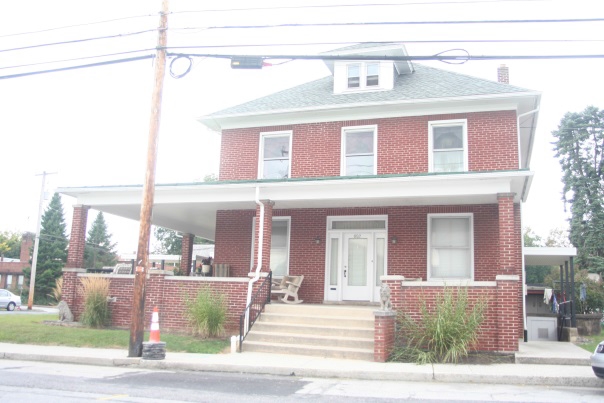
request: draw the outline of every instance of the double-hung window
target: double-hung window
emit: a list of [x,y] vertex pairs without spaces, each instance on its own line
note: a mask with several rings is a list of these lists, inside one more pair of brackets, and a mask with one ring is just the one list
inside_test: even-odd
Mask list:
[[473,215],[465,214],[428,214],[428,279],[473,279]]
[[468,153],[467,140],[467,120],[458,120],[434,121],[429,122],[429,164],[430,172],[462,172],[468,170],[468,166],[467,157]]
[[259,179],[283,179],[290,178],[291,174],[291,147],[292,131],[286,131],[284,132],[279,132],[261,133],[260,138],[259,165]]
[[[283,276],[289,273],[290,234],[290,229],[291,217],[273,217],[272,222],[270,257],[270,268],[273,273],[273,276]],[[253,271],[255,242],[255,219],[252,226],[252,242],[251,249],[252,253],[250,265]]]
[[373,175],[377,174],[377,155],[376,151],[377,145],[377,126],[373,125],[372,126],[352,127],[346,127],[342,128],[342,140],[341,173],[342,176],[354,176]]
[[376,61],[371,63],[353,63],[347,65],[347,89],[361,89],[375,87],[379,87],[380,64]]

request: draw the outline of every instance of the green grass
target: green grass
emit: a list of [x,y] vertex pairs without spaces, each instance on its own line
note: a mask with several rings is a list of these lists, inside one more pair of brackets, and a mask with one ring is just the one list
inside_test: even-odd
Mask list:
[[601,335],[589,336],[580,336],[585,339],[589,339],[591,341],[584,343],[577,343],[578,346],[592,353],[594,352],[596,347],[600,342],[604,340],[604,333],[599,334]]
[[[77,347],[128,349],[130,334],[129,330],[105,329],[97,329],[78,327],[70,327],[46,325],[43,321],[57,321],[57,315],[50,314],[48,315],[2,315],[0,322],[0,342],[24,344],[45,345],[55,345]],[[210,340],[201,339],[191,336],[161,332],[161,341],[166,342],[166,350],[170,352],[178,352],[216,354],[224,350],[230,344],[225,340],[220,339]],[[145,333],[145,340],[148,340],[148,333]]]

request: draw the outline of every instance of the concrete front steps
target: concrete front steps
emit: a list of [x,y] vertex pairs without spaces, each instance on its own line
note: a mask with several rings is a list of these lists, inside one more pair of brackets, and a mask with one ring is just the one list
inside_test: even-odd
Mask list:
[[289,305],[277,302],[265,306],[265,310],[255,324],[243,343],[243,352],[249,351],[269,353],[306,355],[329,358],[353,359],[370,361],[374,360],[374,311],[378,308],[369,306],[315,305],[306,304],[294,305]]

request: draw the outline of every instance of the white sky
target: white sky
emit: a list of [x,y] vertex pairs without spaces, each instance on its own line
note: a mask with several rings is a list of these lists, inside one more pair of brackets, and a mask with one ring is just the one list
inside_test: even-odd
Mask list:
[[[48,191],[64,186],[142,184],[144,177],[153,69],[151,60],[0,80],[0,230],[35,231],[41,171],[58,172],[47,179]],[[398,4],[390,7],[351,7],[310,9],[176,13],[182,11],[252,7],[371,3],[357,0],[231,1],[210,2],[171,0],[170,7],[168,46],[268,44],[334,42],[487,39],[589,39],[601,42],[565,42],[528,44],[470,43],[406,44],[409,55],[428,55],[460,47],[474,55],[589,54],[604,53],[604,23],[543,24],[430,25],[222,30],[207,30],[202,27],[227,25],[279,23],[587,18],[604,17],[604,3],[596,0],[554,1],[455,1],[448,5],[438,1],[385,0],[377,2]],[[327,75],[328,71],[321,61],[299,61],[257,70],[231,70],[227,60],[196,58],[191,73],[178,81],[166,75],[157,166],[157,183],[200,181],[208,173],[218,173],[219,137],[196,121],[197,117]],[[17,68],[10,66],[152,48],[157,44],[155,32],[121,38],[17,51],[1,51],[10,48],[153,29],[158,25],[159,0],[105,0],[101,2],[69,0],[21,0],[3,4],[4,11],[0,15],[0,76],[98,61],[99,59]],[[531,227],[543,237],[553,228],[566,226],[561,196],[560,168],[552,150],[551,134],[566,111],[582,111],[588,104],[602,108],[604,59],[575,59],[571,60],[508,61],[511,84],[543,92],[531,169],[536,172],[528,202],[524,206],[523,225]],[[191,53],[311,54],[346,45],[328,45],[211,49],[193,49]],[[139,223],[106,215],[110,232],[122,253],[136,250]],[[433,61],[425,64],[496,81],[496,70],[501,61],[476,61],[456,66]],[[141,15],[153,16],[26,35],[4,36],[11,34]],[[73,199],[63,199],[66,222],[70,227]],[[109,57],[104,60],[135,56],[143,53]],[[89,225],[96,214],[90,213]]]

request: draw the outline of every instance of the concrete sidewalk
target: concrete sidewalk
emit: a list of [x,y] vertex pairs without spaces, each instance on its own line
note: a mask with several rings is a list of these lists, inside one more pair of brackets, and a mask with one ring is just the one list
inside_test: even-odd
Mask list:
[[301,356],[258,353],[211,354],[167,353],[165,360],[155,361],[127,357],[127,350],[81,348],[54,346],[25,345],[0,343],[0,358],[7,359],[108,366],[124,366],[177,371],[210,371],[263,374],[325,378],[343,378],[352,379],[468,383],[565,386],[576,387],[604,387],[604,381],[595,376],[589,364],[590,353],[570,343],[521,343],[516,364],[468,365],[441,364],[420,366],[407,363],[382,363]]

